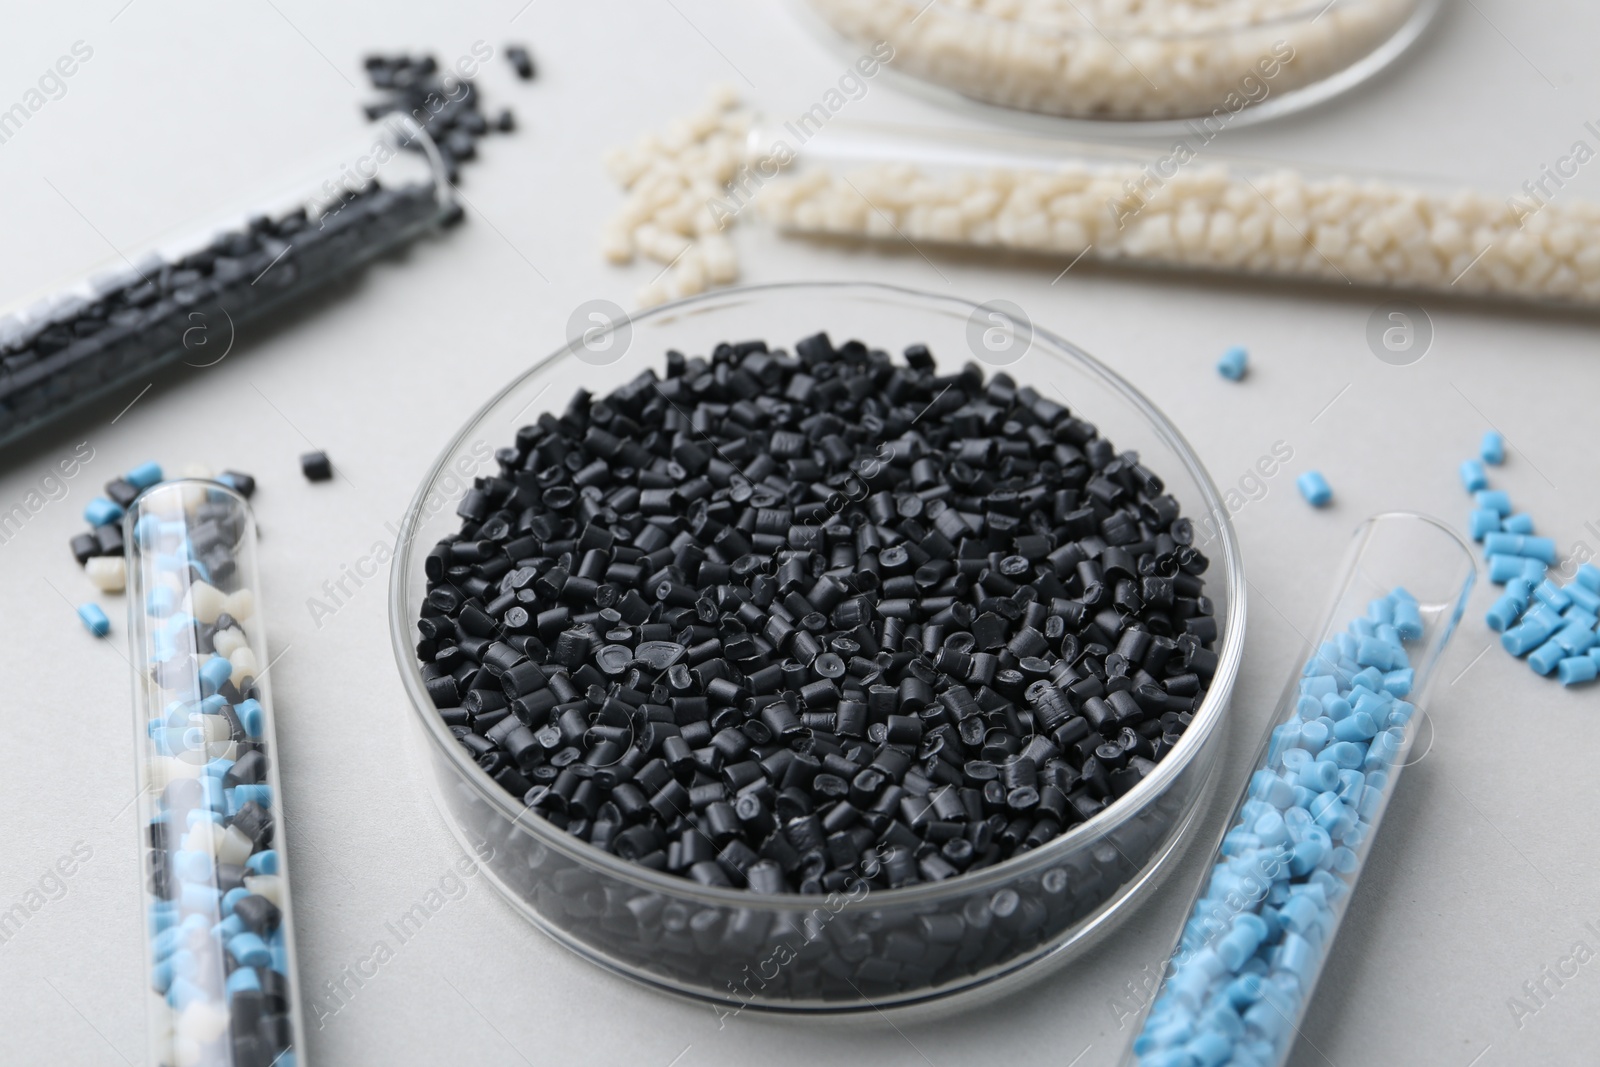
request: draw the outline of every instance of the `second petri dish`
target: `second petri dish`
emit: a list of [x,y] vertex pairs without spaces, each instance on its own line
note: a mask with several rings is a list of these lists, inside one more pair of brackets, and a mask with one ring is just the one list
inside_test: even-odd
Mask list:
[[999,0],[804,0],[804,7],[852,48],[885,41],[895,49],[891,68],[936,91],[1020,111],[1085,120],[1123,120],[1150,124],[1190,119],[1238,123],[1295,110],[1331,97],[1370,77],[1404,51],[1420,35],[1442,4],[1439,0]]

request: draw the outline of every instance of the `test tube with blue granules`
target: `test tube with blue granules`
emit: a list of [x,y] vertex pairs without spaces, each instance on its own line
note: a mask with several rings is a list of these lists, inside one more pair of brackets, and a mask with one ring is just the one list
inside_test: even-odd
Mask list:
[[217,482],[183,480],[154,485],[133,501],[124,520],[138,757],[138,781],[149,982],[149,1063],[161,1067],[294,1067],[302,1047],[278,768],[256,568],[254,519],[244,497]]
[[1360,527],[1313,645],[1286,687],[1259,752],[1127,1061],[1140,1067],[1271,1067],[1286,1060],[1398,779],[1409,760],[1419,725],[1418,707],[1475,580],[1476,568],[1467,545],[1437,521],[1405,512],[1377,516]]

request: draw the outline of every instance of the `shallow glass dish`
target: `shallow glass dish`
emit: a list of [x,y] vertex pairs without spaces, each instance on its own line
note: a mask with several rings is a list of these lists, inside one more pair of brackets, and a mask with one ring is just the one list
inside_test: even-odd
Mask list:
[[906,76],[901,83],[1017,111],[1082,120],[1122,120],[1148,125],[1200,119],[1215,129],[1295,111],[1348,90],[1386,67],[1420,36],[1443,4],[1440,0],[1288,0],[1268,12],[1228,12],[1229,3],[1189,5],[1186,18],[1097,14],[1089,0],[1035,0],[1029,3],[986,0],[799,0],[803,20],[819,24],[852,59],[881,40],[894,48],[888,70]]
[[545,822],[487,776],[453,738],[429,699],[413,652],[425,582],[422,560],[433,544],[459,527],[454,505],[476,474],[490,473],[492,452],[545,409],[560,412],[578,386],[600,395],[654,367],[660,374],[668,348],[704,355],[720,341],[762,338],[783,348],[818,330],[897,353],[909,343],[926,342],[944,367],[960,366],[979,352],[998,363],[988,310],[957,299],[876,284],[807,282],[726,290],[669,305],[594,329],[539,361],[495,395],[456,435],[423,480],[399,534],[389,605],[393,647],[434,794],[451,829],[479,857],[493,884],[535,926],[591,961],[658,988],[739,1008],[828,1014],[905,1006],[980,988],[992,992],[1074,954],[1123,917],[1165,870],[1188,835],[1219,750],[1244,636],[1244,580],[1237,543],[1214,485],[1181,434],[1146,398],[1100,362],[1043,329],[1017,328],[1001,369],[1047,393],[1057,393],[1123,450],[1136,449],[1205,534],[1207,592],[1216,606],[1219,664],[1207,696],[1178,745],[1129,793],[1043,846],[991,867],[939,882],[846,895],[759,895],[740,889],[711,887],[625,862]]

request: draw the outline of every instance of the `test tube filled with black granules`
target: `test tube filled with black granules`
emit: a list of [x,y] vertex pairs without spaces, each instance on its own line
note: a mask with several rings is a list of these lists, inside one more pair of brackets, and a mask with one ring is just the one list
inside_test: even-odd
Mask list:
[[140,250],[126,250],[87,276],[50,288],[42,295],[0,309],[0,443],[8,442],[126,385],[131,399],[153,371],[182,361],[197,369],[217,364],[231,352],[240,327],[255,318],[325,288],[360,265],[449,220],[458,209],[448,185],[445,161],[429,135],[407,113],[390,113],[334,152],[241,199],[244,205],[190,224]]
[[183,480],[154,485],[133,502],[124,521],[128,569],[130,656],[133,668],[144,910],[147,932],[149,1062],[164,1067],[261,1067],[294,1064],[302,1047],[278,768],[267,668],[270,664],[259,605],[253,514],[242,496],[218,482]]

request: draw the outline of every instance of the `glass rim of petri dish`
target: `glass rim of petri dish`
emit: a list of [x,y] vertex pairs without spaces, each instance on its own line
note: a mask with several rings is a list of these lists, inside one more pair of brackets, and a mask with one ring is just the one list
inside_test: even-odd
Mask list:
[[[1033,343],[1059,361],[1074,363],[1131,406],[1173,453],[1199,493],[1207,515],[1216,522],[1218,550],[1209,559],[1222,565],[1227,602],[1216,670],[1200,708],[1172,750],[1147,777],[1088,820],[1066,829],[1043,845],[974,872],[898,888],[873,888],[870,897],[884,906],[937,900],[954,892],[971,892],[991,884],[1001,886],[1106,839],[1110,832],[1145,813],[1205,747],[1205,743],[1222,724],[1237,678],[1245,635],[1246,589],[1241,550],[1225,503],[1197,454],[1167,416],[1119,373],[1060,336],[1033,323]],[[539,359],[492,394],[452,436],[425,473],[400,525],[389,583],[389,616],[392,648],[409,703],[438,752],[500,815],[567,857],[639,887],[713,905],[803,911],[815,908],[824,896],[796,893],[754,893],[747,889],[702,885],[688,878],[631,863],[576,838],[543,819],[500,786],[469,757],[444,724],[426,690],[414,653],[416,603],[407,582],[432,544],[416,544],[425,501],[459,449],[492,411],[526,382],[584,348],[585,338],[576,338]],[[971,301],[887,283],[848,281],[800,281],[732,287],[672,302],[630,316],[595,331],[602,337],[638,322],[704,314],[730,302],[776,299],[800,293],[892,302],[928,313],[958,311],[965,317],[981,306]],[[1191,837],[1196,823],[1185,824]]]

